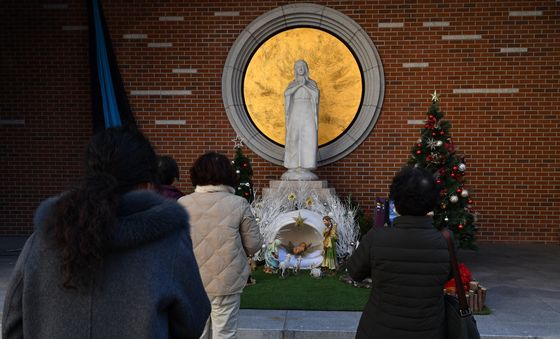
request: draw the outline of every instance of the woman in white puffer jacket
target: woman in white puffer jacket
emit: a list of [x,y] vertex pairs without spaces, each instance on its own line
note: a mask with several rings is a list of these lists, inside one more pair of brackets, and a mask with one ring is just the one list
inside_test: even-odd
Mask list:
[[212,305],[212,310],[204,332],[201,338],[236,338],[238,314],[240,303],[240,296],[250,274],[250,269],[247,263],[247,256],[255,253],[261,248],[262,236],[246,199],[236,195],[233,187],[237,184],[238,178],[227,156],[210,151],[198,158],[190,170],[190,177],[196,192],[181,198],[178,202],[185,207],[190,216],[192,241],[195,255],[200,271],[204,286]]

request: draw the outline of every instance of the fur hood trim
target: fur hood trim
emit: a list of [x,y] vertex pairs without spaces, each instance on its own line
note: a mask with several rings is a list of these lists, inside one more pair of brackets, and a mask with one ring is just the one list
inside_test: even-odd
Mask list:
[[116,248],[127,248],[136,247],[162,238],[172,232],[180,230],[182,228],[188,230],[188,215],[185,209],[174,200],[165,198],[153,192],[144,190],[128,192],[122,198],[118,211],[118,224],[113,234],[112,241],[112,245]]
[[225,185],[206,185],[204,186],[196,186],[195,188],[195,192],[198,193],[204,193],[223,192],[228,192],[232,194],[235,194],[235,190],[233,187]]
[[[120,198],[120,202],[117,211],[117,217],[118,221],[110,241],[111,247],[115,249],[133,248],[160,239],[173,232],[183,229],[188,230],[189,227],[187,211],[173,199],[167,199],[153,192],[145,190],[137,190],[125,194]],[[44,227],[45,219],[53,209],[60,196],[46,199],[39,207],[34,218],[35,226],[38,230]]]

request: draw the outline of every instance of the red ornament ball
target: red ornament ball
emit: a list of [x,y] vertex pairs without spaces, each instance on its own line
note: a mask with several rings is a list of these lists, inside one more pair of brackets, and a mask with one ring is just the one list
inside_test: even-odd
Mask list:
[[439,179],[436,179],[436,184],[440,184],[443,182]]
[[461,190],[463,189],[460,188],[456,189],[457,194],[458,193],[461,193],[463,191]]
[[432,132],[432,136],[436,136],[436,133],[434,132]]
[[452,167],[453,171],[457,171],[458,169],[458,167],[456,166],[454,166]]
[[463,229],[464,227],[464,225],[463,224],[459,224],[458,227],[459,229]]
[[455,173],[451,173],[450,175],[451,177],[455,177],[457,175]]
[[474,203],[473,202],[473,200],[469,199],[468,202],[470,204]]
[[421,147],[422,145],[423,144],[419,143],[418,142],[417,147]]
[[421,150],[417,150],[416,152],[417,154],[421,154],[423,152]]
[[243,163],[242,165],[243,167],[247,167],[249,165],[247,163]]
[[440,135],[444,135],[446,133],[444,131],[440,131]]

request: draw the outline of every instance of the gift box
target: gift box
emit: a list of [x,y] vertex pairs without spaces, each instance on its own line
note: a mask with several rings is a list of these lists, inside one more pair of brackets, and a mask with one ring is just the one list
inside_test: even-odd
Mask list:
[[486,291],[488,290],[482,286],[476,281],[469,281],[469,289],[467,293],[466,291],[466,296],[469,307],[472,313],[476,313],[482,311],[485,305]]
[[[476,281],[473,280],[468,282],[465,292],[466,297],[469,308],[473,313],[481,312],[484,309],[487,289],[485,288]],[[454,285],[452,286],[445,286],[444,293],[456,296],[456,289]]]

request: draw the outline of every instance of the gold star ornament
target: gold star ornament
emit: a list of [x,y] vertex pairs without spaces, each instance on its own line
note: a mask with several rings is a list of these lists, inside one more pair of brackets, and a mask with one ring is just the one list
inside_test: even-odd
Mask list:
[[431,94],[432,96],[432,102],[438,102],[439,100],[439,98],[436,90],[433,90],[435,91]]
[[241,148],[244,146],[244,139],[238,135],[237,134],[236,138],[232,139],[232,140],[234,143],[234,149]]
[[294,217],[295,225],[296,227],[301,228],[304,224],[304,220],[305,222],[306,218],[303,218],[298,212],[298,215],[295,219]]

